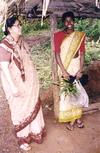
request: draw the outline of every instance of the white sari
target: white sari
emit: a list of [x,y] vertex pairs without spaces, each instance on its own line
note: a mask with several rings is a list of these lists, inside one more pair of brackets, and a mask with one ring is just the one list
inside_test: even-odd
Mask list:
[[[18,97],[13,96],[11,89],[11,88],[7,79],[2,70],[1,71],[1,78],[3,89],[5,93],[6,97],[8,101],[9,106],[11,113],[11,117],[15,130],[16,135],[19,141],[19,144],[25,143],[25,142],[29,143],[33,140],[34,141],[40,142],[41,141],[44,134],[44,126],[45,126],[42,112],[41,103],[39,96],[39,82],[36,70],[30,57],[27,46],[24,41],[20,41],[22,42],[19,44],[15,44],[15,42],[9,37],[11,36],[6,36],[8,37],[4,39],[9,43],[7,44],[1,42],[0,46],[6,50],[6,51],[11,53],[11,61],[9,64],[9,69],[11,76],[12,79],[20,94]],[[21,73],[20,69],[18,67],[13,59],[14,59],[14,53],[15,55],[17,50],[18,55],[23,63],[23,65],[25,73],[25,81],[22,80]],[[15,50],[14,50],[9,46],[13,46]]]

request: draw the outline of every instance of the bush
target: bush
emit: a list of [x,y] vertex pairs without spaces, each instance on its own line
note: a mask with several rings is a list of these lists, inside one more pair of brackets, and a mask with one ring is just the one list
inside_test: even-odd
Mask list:
[[45,20],[43,24],[43,26],[41,26],[41,21],[39,20],[35,20],[30,22],[28,21],[23,20],[22,23],[22,33],[26,35],[26,34],[30,34],[35,32],[36,31],[48,30],[50,28],[49,24],[50,25],[48,21],[49,20]]
[[0,39],[1,41],[4,36],[3,29],[2,31],[2,26],[0,26]]
[[100,45],[99,45],[92,47],[90,42],[87,42],[86,47],[85,60],[85,64],[87,65],[91,63],[91,62],[95,60],[99,60],[100,58]]
[[80,31],[84,31],[86,33],[87,37],[90,37],[96,41],[99,39],[100,33],[100,20],[98,19],[82,19],[84,20],[80,19],[82,20],[75,20],[77,21],[75,25],[75,29]]

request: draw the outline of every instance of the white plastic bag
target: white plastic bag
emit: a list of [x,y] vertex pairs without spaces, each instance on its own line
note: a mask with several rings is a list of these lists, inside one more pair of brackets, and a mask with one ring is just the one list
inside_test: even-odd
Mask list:
[[75,120],[80,118],[82,114],[82,107],[88,107],[89,99],[87,94],[85,90],[81,84],[80,82],[75,80],[74,85],[75,85],[77,89],[77,93],[72,95],[73,94],[67,95],[65,95],[64,92],[62,93],[60,97],[59,112],[59,122],[67,122]]
[[[88,107],[89,102],[89,98],[85,90],[81,84],[80,81],[76,81],[75,79],[75,82],[74,82],[77,89],[76,100],[75,100],[77,104],[81,105],[83,107]],[[72,97],[75,98],[75,96]]]

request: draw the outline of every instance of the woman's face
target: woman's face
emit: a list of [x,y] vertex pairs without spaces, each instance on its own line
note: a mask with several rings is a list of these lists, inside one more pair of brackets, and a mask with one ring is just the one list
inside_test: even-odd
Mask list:
[[11,33],[17,36],[20,36],[21,34],[21,26],[19,21],[17,19],[11,28],[9,28],[10,35]]
[[73,30],[74,28],[74,22],[72,18],[71,17],[67,17],[65,20],[65,25],[68,30]]

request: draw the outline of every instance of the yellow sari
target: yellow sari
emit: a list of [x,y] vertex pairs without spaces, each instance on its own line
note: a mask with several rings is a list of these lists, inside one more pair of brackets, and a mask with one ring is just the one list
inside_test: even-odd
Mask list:
[[[76,58],[74,58],[75,54],[78,52],[82,42],[85,36],[85,33],[77,31],[76,31],[72,33],[64,39],[61,45],[61,54],[60,54],[62,62],[65,68],[70,75],[75,76],[78,71],[80,68],[80,55]],[[65,95],[65,93],[61,93],[60,97],[59,114],[59,122],[68,122],[73,121],[77,119],[81,118],[82,112],[82,107],[81,109],[80,105],[82,98],[80,98],[80,95],[77,95],[76,97],[73,95]],[[83,92],[84,96],[85,98],[86,96],[86,101],[87,101],[85,105],[87,108],[88,104],[88,98],[86,93],[84,89],[80,83],[81,89],[80,93]],[[60,81],[61,82],[62,82],[61,73],[61,71],[59,67],[58,69],[58,73]],[[78,103],[76,102],[77,100],[78,102]],[[60,89],[61,91],[61,86]]]

